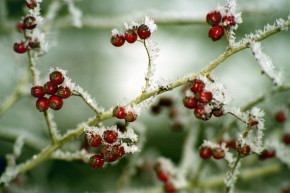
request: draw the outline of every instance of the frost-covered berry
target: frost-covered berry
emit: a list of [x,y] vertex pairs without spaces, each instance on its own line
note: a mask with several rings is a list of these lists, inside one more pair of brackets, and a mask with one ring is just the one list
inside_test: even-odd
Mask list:
[[15,52],[21,54],[25,53],[28,49],[28,47],[26,43],[25,42],[22,42],[18,43],[14,43],[13,48]]
[[164,189],[166,193],[175,193],[176,192],[176,188],[175,185],[170,181],[166,181],[168,182],[164,183]]
[[209,31],[208,32],[208,36],[214,41],[216,41],[222,38],[224,34],[224,30],[223,26],[219,25],[218,25],[211,27]]
[[46,94],[53,95],[57,92],[58,88],[59,87],[55,84],[49,81],[50,82],[45,83],[44,85],[44,89],[46,93]]
[[244,145],[238,144],[237,146],[237,150],[241,157],[242,156],[243,157],[249,155],[251,151],[251,149],[249,145],[245,144]]
[[44,96],[45,95],[45,91],[43,86],[35,86],[31,88],[31,95],[37,98],[40,98]]
[[150,37],[151,36],[151,32],[148,26],[144,24],[143,24],[139,26],[137,30],[137,33],[141,40],[142,39],[146,39]]
[[290,145],[290,134],[284,134],[282,138],[283,143],[286,145]]
[[56,94],[58,96],[64,99],[68,98],[71,94],[71,91],[69,87],[66,87],[60,86],[57,91]]
[[216,117],[220,117],[224,115],[224,111],[222,107],[220,108],[215,108],[212,110],[212,114]]
[[43,97],[39,98],[36,102],[36,108],[41,112],[43,112],[47,110],[49,106],[48,103],[48,99],[46,97]]
[[125,37],[123,35],[119,34],[116,34],[112,36],[110,40],[112,45],[116,46],[114,47],[119,47],[123,45],[125,42]]
[[210,147],[204,146],[203,145],[200,149],[199,154],[202,159],[208,159],[212,156],[212,152]]
[[212,114],[208,112],[205,106],[203,105],[198,105],[194,110],[195,117],[197,118],[205,121],[210,119]]
[[27,8],[32,9],[34,9],[37,5],[37,4],[36,0],[26,0],[26,4]]
[[195,98],[193,97],[186,96],[183,100],[183,103],[185,107],[189,109],[193,109],[197,106],[197,102]]
[[98,134],[93,132],[89,132],[91,133],[87,133],[85,136],[85,139],[88,145],[94,147],[99,147],[97,146],[101,145],[102,141],[102,137]]
[[266,149],[263,151],[262,152],[259,156],[259,159],[262,161],[275,157],[276,153],[275,149]]
[[125,108],[122,106],[116,106],[113,110],[113,116],[119,119],[124,119],[126,115]]
[[49,107],[54,110],[58,110],[62,108],[63,104],[63,101],[61,97],[54,95],[53,95],[49,97],[48,102]]
[[214,26],[218,25],[220,22],[222,18],[221,13],[218,11],[214,10],[214,11],[209,12],[206,17],[206,21],[209,25]]
[[37,40],[29,40],[28,43],[29,48],[33,49],[38,48],[40,48],[40,42]]
[[134,122],[137,118],[137,116],[134,112],[130,111],[128,112],[127,112],[124,118],[126,122]]
[[63,83],[64,82],[64,78],[63,74],[59,71],[53,71],[52,73],[51,71],[49,78],[50,78],[50,82],[52,82],[54,84],[58,85]]
[[281,112],[277,112],[275,115],[275,118],[277,122],[282,123],[286,121],[286,116],[284,112],[283,111],[279,111]]
[[114,146],[113,146],[109,144],[106,144],[102,145],[100,149],[100,153],[104,158],[104,160],[108,162],[112,162],[116,161],[119,157],[118,154],[116,154],[114,150]]
[[104,163],[104,159],[102,155],[96,154],[98,155],[94,155],[90,157],[89,163],[91,167],[96,169],[99,168],[103,167]]
[[222,23],[225,28],[231,27],[236,25],[235,17],[232,15],[227,15],[222,18]]
[[193,82],[193,84],[191,88],[191,91],[195,93],[199,92],[203,90],[205,86],[205,84],[202,80],[196,79],[194,79]]
[[212,154],[213,158],[218,159],[216,160],[223,159],[224,158],[225,154],[224,150],[222,148],[218,147],[212,149]]
[[138,36],[137,35],[136,33],[133,29],[129,29],[125,31],[125,40],[129,43],[134,43],[136,41]]
[[125,153],[124,147],[119,144],[115,144],[114,146],[113,144],[113,149],[112,150],[115,155],[119,158],[123,157]]
[[157,171],[157,173],[156,174],[158,179],[163,182],[167,182],[169,180],[170,174],[168,172],[164,171],[160,170],[162,171]]
[[210,102],[213,98],[212,92],[208,91],[203,91],[205,90],[198,92],[197,92],[195,96],[195,97],[198,101],[199,102],[205,104]]
[[31,30],[35,28],[37,24],[35,17],[31,16],[28,16],[24,18],[23,21],[23,25],[24,29],[28,29]]
[[103,138],[106,142],[111,144],[117,141],[118,137],[118,132],[117,132],[113,130],[106,130],[105,132],[104,130],[103,137]]

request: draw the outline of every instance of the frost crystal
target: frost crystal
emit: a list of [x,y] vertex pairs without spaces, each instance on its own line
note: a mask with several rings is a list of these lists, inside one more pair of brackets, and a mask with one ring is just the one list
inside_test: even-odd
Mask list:
[[157,31],[157,26],[154,21],[154,20],[150,18],[147,16],[145,18],[144,24],[147,25],[151,33],[153,33],[156,29]]
[[279,85],[279,86],[283,84],[283,81],[281,72],[278,71],[273,64],[272,61],[269,56],[262,52],[261,43],[257,42],[251,42],[250,47],[255,57],[263,71],[275,84]]
[[21,154],[22,148],[24,144],[25,140],[25,137],[22,135],[21,135],[18,137],[17,138],[13,148],[13,153],[15,157],[16,158],[20,156]]
[[[229,191],[227,192],[232,193],[234,192],[234,188],[237,178],[238,174],[239,174],[240,162],[239,162],[236,167],[232,172],[231,168],[226,174],[226,176],[224,182],[227,188],[229,188]],[[232,163],[231,165],[230,163],[230,168],[233,167]]]
[[74,26],[79,28],[82,27],[82,23],[81,19],[82,15],[82,12],[77,8],[72,0],[63,0],[67,3],[69,11],[72,17],[73,23]]
[[52,155],[53,158],[55,159],[59,159],[68,161],[77,160],[82,160],[86,162],[88,162],[90,157],[93,155],[91,154],[89,154],[86,150],[82,149],[84,150],[74,152],[70,152],[61,150],[56,150]]

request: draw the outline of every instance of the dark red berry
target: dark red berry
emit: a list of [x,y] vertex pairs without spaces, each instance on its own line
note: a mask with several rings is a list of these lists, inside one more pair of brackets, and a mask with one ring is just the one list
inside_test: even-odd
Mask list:
[[106,130],[105,132],[104,130],[103,137],[103,138],[106,142],[111,144],[117,141],[118,137],[118,132],[117,132],[113,130]]
[[216,117],[220,117],[224,115],[224,111],[223,108],[215,108],[212,110],[212,114]]
[[214,148],[212,150],[212,155],[215,159],[220,160],[218,159],[223,159],[225,155],[224,150],[222,148],[218,147]]
[[47,110],[49,106],[48,103],[48,99],[46,97],[43,97],[39,98],[36,102],[36,108],[41,112],[43,112]]
[[37,4],[36,0],[26,0],[26,6],[30,9],[34,9],[37,5]]
[[159,105],[163,107],[171,107],[173,105],[173,101],[172,98],[168,97],[161,97],[159,100]]
[[160,171],[156,173],[159,180],[163,182],[167,182],[169,180],[169,176],[170,176],[168,172],[164,171]]
[[215,10],[216,11],[212,11],[208,13],[206,17],[206,21],[209,25],[214,26],[218,25],[220,22],[222,18],[221,14],[220,12]]
[[164,189],[166,193],[175,193],[176,191],[176,189],[173,183],[169,181],[168,180],[165,184],[164,182]]
[[282,138],[283,143],[287,145],[290,145],[290,134],[284,134]]
[[37,98],[40,98],[44,96],[45,95],[45,91],[43,86],[35,86],[31,88],[31,95]]
[[86,141],[88,145],[94,147],[99,147],[97,146],[101,145],[102,141],[102,137],[99,135],[93,132],[89,132],[91,133],[87,133],[85,136]]
[[237,149],[236,148],[237,144],[236,146],[236,140],[232,139],[233,140],[223,141],[225,144],[227,148]]
[[33,49],[38,48],[40,48],[40,42],[36,40],[29,40],[28,43],[29,48]]
[[124,119],[126,115],[125,108],[121,106],[116,106],[113,110],[113,116],[119,119]]
[[251,149],[249,145],[245,144],[244,145],[238,144],[237,146],[237,150],[241,157],[242,156],[243,157],[249,155],[251,151]]
[[231,15],[227,15],[222,18],[222,23],[225,28],[231,27],[236,25],[235,18],[235,17]]
[[195,117],[197,118],[205,121],[210,119],[212,114],[208,112],[205,106],[203,105],[198,105],[194,110]]
[[210,29],[208,33],[208,36],[214,41],[216,41],[222,38],[224,34],[224,28],[220,25],[216,25],[218,26],[215,26],[211,28]]
[[14,46],[13,47],[15,52],[21,54],[25,53],[28,49],[28,47],[26,43],[25,42],[21,42],[19,43],[14,43]]
[[57,91],[56,94],[58,96],[64,99],[68,98],[71,94],[71,91],[69,87],[66,87],[60,86]]
[[18,22],[16,26],[17,30],[21,33],[23,33],[24,28],[22,20],[21,22]]
[[114,148],[112,145],[108,144],[104,145],[102,145],[100,149],[100,153],[104,158],[104,160],[108,162],[112,162],[116,161],[119,157],[117,153],[115,153]]
[[284,112],[282,111],[278,112],[277,112],[275,116],[276,121],[280,123],[282,123],[286,121],[286,116]]
[[35,17],[31,16],[26,16],[28,17],[25,17],[23,21],[23,25],[24,29],[28,29],[30,30],[35,28],[37,24],[36,21]]
[[58,88],[59,87],[55,84],[49,81],[50,82],[45,83],[44,85],[44,89],[46,93],[46,94],[53,95],[57,92]]
[[275,157],[276,153],[275,149],[269,149],[267,150],[266,148],[265,151],[264,149],[260,155],[259,154],[259,159],[262,161]]
[[204,91],[197,92],[195,96],[195,97],[198,101],[199,102],[205,104],[210,102],[213,98],[212,92],[206,91],[202,90]]
[[58,110],[61,109],[62,105],[63,105],[63,101],[61,97],[54,95],[53,95],[49,97],[48,102],[49,107],[54,110]]
[[151,112],[156,115],[160,113],[161,111],[161,106],[159,105],[155,105],[151,106]]
[[253,118],[250,118],[248,121],[247,126],[250,128],[258,125],[259,122]]
[[212,152],[210,147],[204,146],[203,145],[200,149],[199,154],[202,159],[208,159],[212,156]]
[[54,84],[58,85],[63,83],[64,82],[64,78],[63,74],[59,71],[52,71],[54,72],[50,73],[50,77],[48,78],[50,78],[50,82],[52,82]]
[[137,118],[137,116],[134,112],[131,111],[127,112],[127,113],[124,118],[126,122],[134,122]]
[[203,90],[205,86],[205,83],[202,81],[198,79],[194,79],[193,82],[193,84],[191,88],[191,91],[195,93],[199,92]]
[[129,43],[134,43],[136,41],[138,36],[137,35],[136,33],[133,29],[129,29],[125,31],[125,40]]
[[148,26],[144,24],[143,24],[139,26],[137,30],[137,33],[141,40],[142,39],[146,39],[150,37],[151,36],[151,32]]
[[119,158],[123,157],[123,156],[125,153],[124,147],[119,144],[115,144],[114,146],[113,144],[113,150],[112,150],[115,155]]
[[92,168],[97,168],[95,169],[103,167],[104,163],[104,159],[102,155],[100,155],[96,154],[98,155],[94,155],[90,157],[89,163]]
[[197,106],[197,102],[195,98],[193,97],[186,96],[183,100],[183,103],[185,107],[189,109],[193,109]]
[[116,34],[112,36],[110,41],[112,42],[110,43],[116,47],[119,47],[123,45],[125,43],[125,39],[123,35],[119,34]]

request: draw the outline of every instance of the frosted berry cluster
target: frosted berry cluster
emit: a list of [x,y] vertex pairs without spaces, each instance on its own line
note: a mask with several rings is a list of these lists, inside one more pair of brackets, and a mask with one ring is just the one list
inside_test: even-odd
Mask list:
[[[37,98],[36,104],[36,108],[41,112],[43,112],[50,108],[54,110],[58,110],[62,108],[63,104],[63,99],[67,99],[70,95],[71,97],[71,92],[70,88],[61,85],[64,81],[64,77],[63,74],[59,71],[54,71],[50,73],[49,78],[50,80],[43,85],[44,86],[38,85],[31,88],[31,95],[36,98]],[[48,97],[44,96],[46,95],[50,96]]]
[[193,95],[185,96],[183,99],[183,103],[186,108],[194,110],[194,114],[196,118],[203,120],[209,120],[213,114],[216,117],[221,117],[224,113],[223,107],[221,103],[216,100],[214,100],[214,97],[211,91],[205,89],[206,85],[205,84],[202,80],[198,79],[194,79],[192,85],[190,89]]
[[164,191],[167,193],[172,193],[176,192],[176,188],[172,181],[173,174],[172,173],[170,170],[170,168],[166,168],[163,163],[162,161],[157,161],[154,166],[154,170],[159,181],[161,181],[163,184]]
[[235,17],[232,15],[222,15],[220,11],[214,10],[210,12],[209,12],[206,17],[206,21],[211,27],[208,32],[208,36],[214,41],[216,41],[222,38],[224,34],[224,30],[228,30],[230,27],[234,27],[236,24]]
[[118,119],[124,119],[126,123],[130,122],[134,122],[137,118],[137,115],[132,109],[126,108],[123,106],[116,106],[113,110],[113,116],[117,118]]
[[225,153],[223,148],[222,150],[222,148],[218,146],[216,147],[202,146],[200,149],[199,154],[202,159],[208,159],[212,157],[217,160],[222,159],[225,157]]

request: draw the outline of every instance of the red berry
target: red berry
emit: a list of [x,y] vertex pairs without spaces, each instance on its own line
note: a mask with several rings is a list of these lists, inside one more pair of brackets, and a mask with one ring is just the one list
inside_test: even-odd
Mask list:
[[14,43],[14,46],[13,47],[15,52],[21,54],[25,53],[28,49],[28,47],[26,43],[25,42],[21,42],[19,43]]
[[97,155],[99,154],[95,155],[94,155],[90,157],[89,163],[91,166],[92,167],[98,169],[96,168],[100,168],[103,167],[104,163],[104,159],[102,155]]
[[97,146],[101,145],[102,141],[102,137],[99,135],[93,132],[89,132],[91,133],[87,133],[85,136],[85,140],[86,139],[88,145],[94,147],[99,147]]
[[223,149],[219,147],[215,147],[217,148],[213,148],[212,151],[212,156],[216,159],[218,160],[224,158],[225,154]]
[[199,92],[203,90],[205,86],[205,83],[202,81],[198,79],[194,79],[193,82],[193,86],[191,87],[191,91],[195,93]]
[[150,37],[151,36],[151,32],[148,26],[144,24],[143,24],[139,26],[137,30],[137,33],[141,40],[142,39],[146,39]]
[[212,99],[213,97],[212,92],[206,91],[199,91],[201,92],[197,92],[195,96],[195,97],[198,101],[199,102],[205,104],[205,103],[209,103]]
[[159,105],[165,107],[171,107],[173,105],[173,101],[172,98],[168,97],[161,97],[159,100]]
[[222,17],[220,12],[215,10],[216,11],[212,11],[208,13],[206,17],[206,21],[209,25],[214,26],[218,25],[220,22]]
[[247,126],[250,128],[258,125],[260,123],[258,121],[252,118],[250,118],[247,123]]
[[290,145],[290,134],[284,134],[282,139],[284,144],[289,145]]
[[203,105],[198,105],[194,110],[195,117],[197,118],[205,121],[210,119],[212,114],[208,112],[205,106]]
[[249,145],[245,144],[242,146],[240,145],[242,144],[238,144],[237,146],[237,150],[239,154],[243,157],[249,155],[251,151],[251,149]]
[[210,29],[208,33],[208,36],[214,41],[216,41],[222,38],[224,34],[224,28],[220,25],[216,25],[218,26],[215,26],[211,28]]
[[63,101],[61,97],[54,95],[53,95],[49,97],[48,102],[49,107],[54,110],[58,110],[61,109],[62,105],[63,105]]
[[69,87],[66,87],[60,86],[57,91],[56,94],[58,96],[64,99],[68,98],[71,94],[71,91]]
[[283,111],[279,111],[281,112],[276,113],[275,117],[276,121],[282,123],[286,121],[286,116],[284,112]]
[[104,160],[108,162],[112,162],[116,161],[119,157],[117,153],[115,153],[114,148],[112,145],[108,144],[104,145],[102,145],[100,149],[100,153],[104,158]]
[[31,95],[37,98],[40,98],[44,96],[45,95],[45,91],[43,86],[35,86],[31,88]]
[[125,39],[123,35],[119,34],[116,34],[112,36],[110,41],[112,42],[110,43],[116,47],[119,47],[123,45],[125,43]]
[[16,26],[17,30],[21,33],[23,33],[24,28],[22,20],[21,22],[18,22]]
[[28,17],[25,17],[23,21],[23,25],[24,29],[28,29],[31,30],[35,28],[37,24],[36,21],[35,17],[31,16],[26,16]]
[[55,84],[51,82],[48,82],[44,84],[44,89],[46,93],[46,94],[53,95],[55,94],[58,89],[58,86]]
[[200,149],[199,154],[202,159],[207,159],[211,157],[212,156],[212,152],[210,147],[204,146],[203,145]]
[[236,25],[235,18],[235,17],[231,15],[227,15],[222,18],[222,23],[225,28],[232,27],[230,26],[235,26]]
[[118,132],[117,132],[113,130],[106,130],[105,132],[104,130],[103,137],[103,138],[106,142],[111,144],[117,141],[118,137]]
[[186,96],[183,100],[183,103],[185,107],[189,109],[193,109],[197,106],[197,102],[195,98],[193,97]]
[[236,145],[237,147],[236,142],[233,138],[232,140],[224,141],[223,141],[226,145],[227,149],[228,148],[236,149]]
[[163,182],[167,182],[169,180],[169,176],[170,176],[168,172],[162,171],[160,171],[156,173],[159,180]]
[[48,103],[48,99],[46,97],[43,97],[39,98],[36,102],[36,108],[41,112],[43,112],[47,110],[49,106]]
[[269,159],[275,157],[276,153],[275,149],[267,149],[269,150],[266,149],[263,151],[262,152],[259,156],[259,158],[262,162],[263,161],[267,159]]
[[37,4],[36,0],[26,0],[26,6],[30,9],[34,9],[37,5]]
[[220,117],[224,115],[224,111],[223,108],[215,108],[212,110],[212,114],[216,117]]
[[127,112],[126,116],[124,118],[126,122],[133,122],[137,119],[137,115],[133,112],[129,111],[130,112]]
[[129,29],[125,31],[125,40],[129,43],[133,43],[137,40],[137,36],[136,32],[132,29]]
[[36,40],[29,40],[28,43],[29,48],[33,49],[38,48],[40,48],[40,42]]
[[165,184],[164,182],[164,189],[166,192],[167,193],[175,193],[176,191],[176,189],[173,183],[169,181],[168,180]]
[[119,119],[124,119],[126,115],[125,108],[121,106],[116,106],[113,110],[113,116]]
[[50,82],[52,82],[54,84],[58,85],[63,83],[64,79],[64,77],[61,72],[57,71],[52,71],[54,72],[50,73],[50,77],[48,78],[50,78]]
[[119,158],[121,158],[125,153],[124,147],[119,144],[115,144],[114,146],[113,144],[113,153]]

